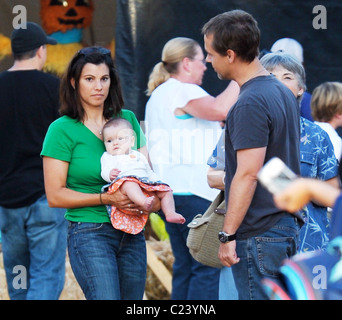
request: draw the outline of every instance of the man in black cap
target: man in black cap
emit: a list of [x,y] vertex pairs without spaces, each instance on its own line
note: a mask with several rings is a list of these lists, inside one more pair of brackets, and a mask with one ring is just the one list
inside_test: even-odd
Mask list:
[[27,300],[53,300],[58,299],[64,285],[67,223],[64,218],[64,209],[49,208],[45,194],[42,161],[40,157],[42,145],[47,129],[51,122],[58,118],[59,96],[59,78],[41,71],[45,63],[47,54],[46,45],[58,43],[53,39],[48,37],[40,26],[29,21],[26,28],[13,30],[11,41],[14,64],[9,70],[0,73],[0,144],[1,148],[0,163],[0,224],[2,236],[2,247],[9,295],[11,299]]

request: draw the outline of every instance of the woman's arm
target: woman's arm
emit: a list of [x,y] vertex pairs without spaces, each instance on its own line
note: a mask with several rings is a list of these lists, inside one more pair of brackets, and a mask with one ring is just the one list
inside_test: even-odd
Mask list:
[[313,201],[327,207],[333,207],[337,198],[341,192],[339,188],[332,186],[328,183],[320,180],[307,178],[298,178],[292,182],[286,189],[279,193],[274,196],[274,200],[276,205],[281,209],[291,212],[295,212],[303,208],[309,201]]
[[[69,189],[66,185],[69,163],[64,161],[44,156],[43,159],[44,175],[46,196],[50,207],[71,208],[75,208],[91,206],[108,205],[113,205],[119,208],[132,211],[132,213],[139,213],[140,209],[133,206],[132,201],[125,195],[121,193],[120,189],[113,194],[103,193],[92,194],[79,192]],[[157,200],[152,210],[156,211],[160,210],[160,202]]]
[[340,186],[340,182],[338,177],[334,177],[334,178],[327,180],[325,180],[325,182],[336,188],[339,188]]
[[66,187],[67,175],[69,166],[68,162],[63,161],[48,157],[43,157],[44,178],[45,184],[45,188],[46,194],[48,201],[50,207],[73,208],[83,207],[90,206],[96,206],[101,205],[100,198],[99,194],[91,194],[78,192],[70,189]]
[[214,168],[210,167],[209,166],[207,173],[207,181],[209,186],[216,189],[223,190],[225,189],[224,181],[225,177],[225,171],[223,170],[215,170]]
[[207,96],[202,98],[192,100],[185,106],[182,109],[184,112],[198,118],[214,121],[220,121],[225,120],[229,110],[234,105],[237,100],[240,90],[238,85],[235,81],[231,81],[227,87],[221,94],[216,97],[211,96]]

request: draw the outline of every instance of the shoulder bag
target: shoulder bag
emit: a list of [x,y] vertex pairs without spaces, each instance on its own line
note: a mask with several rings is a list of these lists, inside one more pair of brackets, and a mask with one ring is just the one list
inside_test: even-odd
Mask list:
[[222,190],[214,200],[204,214],[197,214],[188,225],[190,230],[187,239],[187,245],[191,254],[195,260],[205,265],[213,267],[220,268],[223,266],[218,257],[218,252],[220,244],[218,237],[218,233],[222,231],[225,215],[225,208],[224,193]]

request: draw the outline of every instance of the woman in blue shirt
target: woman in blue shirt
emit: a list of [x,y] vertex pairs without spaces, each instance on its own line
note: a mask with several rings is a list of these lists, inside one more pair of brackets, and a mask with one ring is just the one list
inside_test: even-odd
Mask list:
[[[302,117],[300,118],[301,138],[300,145],[301,177],[307,177],[314,178],[325,181],[336,187],[339,187],[338,170],[338,161],[335,156],[333,146],[327,133],[314,123]],[[329,239],[329,225],[328,208],[320,206],[311,201],[303,208],[302,213],[305,223],[300,231],[299,252],[304,252],[319,249],[325,249]],[[261,60],[263,66],[290,89],[300,102],[302,96],[306,89],[305,80],[305,71],[301,63],[294,56],[281,52],[266,54]]]

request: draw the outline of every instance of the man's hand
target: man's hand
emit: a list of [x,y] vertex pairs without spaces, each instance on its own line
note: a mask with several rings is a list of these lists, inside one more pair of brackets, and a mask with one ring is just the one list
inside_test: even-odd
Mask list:
[[221,243],[219,250],[218,256],[224,266],[230,267],[235,264],[237,264],[240,260],[241,259],[237,257],[236,250],[236,241],[232,241],[225,243]]

